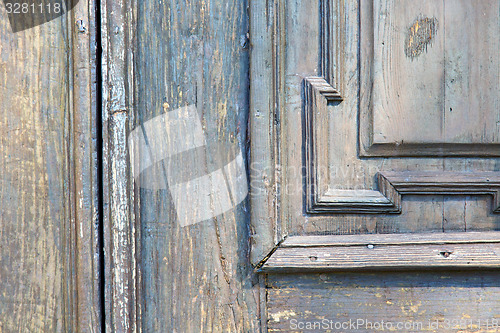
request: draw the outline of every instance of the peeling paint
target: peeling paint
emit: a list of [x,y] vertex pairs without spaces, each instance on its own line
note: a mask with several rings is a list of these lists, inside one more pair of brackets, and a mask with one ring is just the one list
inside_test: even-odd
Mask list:
[[431,18],[424,17],[420,18],[417,18],[413,24],[408,28],[408,30],[405,42],[405,55],[412,60],[421,55],[424,51],[427,52],[428,45],[432,45],[432,42],[435,37],[437,33],[438,25],[438,20],[435,18]]
[[276,322],[280,322],[282,318],[288,320],[289,318],[297,315],[294,311],[286,310],[283,311],[275,313],[270,313],[270,317],[271,316],[273,321]]

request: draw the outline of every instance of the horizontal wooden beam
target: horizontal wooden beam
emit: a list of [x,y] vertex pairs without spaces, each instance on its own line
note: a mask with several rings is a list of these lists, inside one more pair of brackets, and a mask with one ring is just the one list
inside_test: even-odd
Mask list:
[[321,271],[361,270],[439,269],[483,269],[500,268],[500,232],[463,232],[458,233],[400,234],[341,235],[323,236],[301,236],[289,237],[273,254],[260,269],[264,272]]

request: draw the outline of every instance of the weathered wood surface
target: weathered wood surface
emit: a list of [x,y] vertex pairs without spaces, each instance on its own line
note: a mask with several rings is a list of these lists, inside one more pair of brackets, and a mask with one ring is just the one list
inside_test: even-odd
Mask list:
[[417,233],[395,234],[371,234],[349,235],[335,235],[313,236],[291,236],[281,243],[281,247],[318,247],[341,246],[346,246],[389,245],[389,244],[396,245],[439,244],[454,244],[477,243],[500,243],[500,232],[496,231],[488,232],[471,232],[465,233],[461,232],[449,233]]
[[[472,272],[423,272],[377,273],[309,274],[269,275],[267,280],[268,314],[267,319],[269,332],[309,332],[328,331],[325,327],[314,330],[300,329],[296,326],[300,322],[320,322],[324,319],[342,324],[344,322],[363,320],[365,324],[329,329],[333,332],[375,332],[380,330],[373,326],[364,326],[369,322],[390,322],[397,326],[397,322],[409,323],[408,327],[397,330],[395,326],[392,331],[409,332],[493,332],[498,331],[499,312],[498,296],[500,292],[498,272],[486,271],[479,274]],[[438,325],[437,329],[429,325],[429,321]],[[384,331],[391,331],[387,326]]]
[[[105,206],[107,268],[112,272],[107,275],[107,329],[126,333],[138,330],[150,332],[259,332],[259,284],[249,258],[249,210],[248,199],[231,210],[212,218],[192,224],[189,216],[184,216],[176,209],[179,197],[172,186],[214,172],[228,164],[242,151],[244,157],[247,148],[248,92],[248,36],[247,1],[174,1],[106,2],[106,15],[105,75],[106,117],[104,121],[107,188],[105,195],[109,207]],[[122,163],[128,155],[123,149],[127,144],[125,136],[112,134],[138,129],[148,139],[145,123],[167,113],[173,114],[182,110],[196,110],[200,119],[206,144],[177,154],[160,162],[156,169],[146,170],[135,180],[129,163]],[[161,137],[149,137],[149,142],[165,140],[164,149],[186,138],[176,137],[177,129],[165,124]],[[198,196],[206,189],[187,188],[182,197],[184,205],[191,206],[192,215],[199,213]],[[112,202],[124,199],[121,206]]]
[[369,117],[362,116],[360,121],[366,120],[360,128],[360,134],[364,141],[360,152],[367,156],[441,155],[498,156],[499,139],[498,122],[500,118],[498,92],[499,88],[498,77],[500,63],[496,53],[500,40],[497,35],[500,30],[499,1],[482,1],[473,6],[470,2],[453,0],[441,3],[430,1],[387,1],[363,2],[361,35],[369,38],[362,37],[361,57],[370,70],[361,72],[364,89],[369,97],[361,106]]
[[249,156],[250,160],[250,203],[253,208],[250,213],[251,223],[251,262],[257,264],[265,258],[282,238],[282,231],[279,221],[278,206],[280,188],[277,182],[279,175],[279,152],[275,142],[279,132],[279,113],[275,112],[281,105],[278,100],[279,96],[283,96],[281,91],[274,91],[274,89],[281,86],[276,82],[281,82],[282,77],[277,75],[274,66],[282,67],[282,63],[278,62],[277,50],[282,49],[283,43],[281,31],[276,29],[278,21],[283,20],[282,6],[273,1],[250,1],[250,81],[250,93],[249,130],[251,135]]
[[100,332],[100,311],[98,245],[98,184],[96,154],[95,29],[94,2],[82,0],[70,13],[40,26],[13,34],[10,29],[4,7],[0,5],[0,102],[2,109],[0,121],[0,332]]

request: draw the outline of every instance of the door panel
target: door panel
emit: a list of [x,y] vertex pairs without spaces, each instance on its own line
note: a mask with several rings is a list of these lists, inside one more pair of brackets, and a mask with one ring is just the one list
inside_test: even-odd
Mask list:
[[[485,145],[499,143],[499,90],[498,73],[500,66],[497,51],[500,45],[499,33],[500,29],[498,0],[477,2],[463,1],[376,1],[361,8],[361,29],[362,57],[366,57],[366,64],[371,67],[371,77],[363,76],[362,80],[367,80],[367,87],[372,83],[370,104],[360,106],[370,110],[368,116],[372,121],[372,125],[359,128],[371,139],[371,145],[397,144],[419,144],[429,146],[433,144],[476,144],[475,150],[467,149],[469,154],[481,155]],[[362,74],[368,72],[362,69]]]
[[[440,20],[443,15],[460,17],[460,8],[467,10],[467,5],[454,2],[449,7],[432,1],[409,5],[383,1],[321,1],[308,4],[291,1],[276,3],[274,39],[275,65],[274,93],[269,97],[277,107],[271,114],[274,119],[276,136],[255,146],[260,153],[259,145],[274,145],[275,150],[267,153],[269,160],[280,167],[275,174],[279,204],[277,220],[278,240],[285,235],[374,233],[484,230],[495,230],[499,227],[500,217],[496,212],[499,169],[497,133],[497,119],[500,115],[496,93],[488,94],[484,91],[498,85],[498,58],[491,56],[485,59],[471,55],[475,48],[465,43],[459,62],[444,53],[456,53],[457,46],[450,41],[445,44],[446,34],[445,25],[434,22],[435,36],[420,48],[413,46],[419,55],[414,57],[405,53],[406,36],[418,27],[419,14]],[[476,68],[491,68],[481,81],[485,88],[480,90],[489,97],[474,98],[472,93],[468,97],[446,94],[444,82],[461,80],[459,85],[470,85],[475,76],[469,73]],[[448,125],[431,130],[431,137],[426,131],[436,125],[436,115],[443,116],[444,104],[459,104],[457,111],[465,127],[449,137]],[[489,13],[498,13],[498,1],[484,1],[466,21],[492,18],[489,25],[498,26],[499,19],[492,14],[484,17],[485,6],[489,6]],[[269,169],[256,167],[254,171],[254,201],[271,196],[263,180]],[[429,98],[423,98],[416,86],[420,79],[423,90],[436,94],[434,106],[427,105]],[[455,78],[445,66],[456,66],[467,69]],[[481,37],[485,44],[495,43],[498,38],[492,33],[490,37]],[[384,141],[375,138],[377,132],[393,139]],[[482,102],[481,117],[477,117],[477,101]],[[396,91],[407,89],[398,99]],[[465,66],[465,53],[472,61]],[[440,83],[434,88],[433,83],[437,76]],[[386,51],[397,47],[399,53]],[[424,83],[426,77],[430,78],[429,86]],[[262,113],[256,113],[255,118],[262,117]],[[258,66],[254,71],[266,70]],[[414,80],[412,75],[422,77]],[[398,136],[402,141],[392,140]],[[312,17],[317,24],[311,24]]]
[[[265,24],[255,19],[251,29],[258,40],[252,52],[252,74],[269,76],[269,81],[252,79],[251,86],[252,161],[256,167],[251,169],[252,225],[256,231],[252,256],[267,280],[268,322],[270,331],[290,331],[290,318],[354,318],[365,312],[368,319],[435,320],[441,325],[450,319],[471,317],[483,320],[494,315],[493,299],[498,296],[497,273],[487,270],[500,267],[499,210],[500,163],[499,120],[500,61],[498,55],[500,20],[500,1],[464,2],[460,1],[320,0],[309,1],[277,0],[254,4],[254,11],[267,7]],[[391,295],[389,303],[379,300],[377,294],[380,290]],[[465,311],[457,312],[455,297],[463,298]],[[329,285],[312,272],[322,271],[325,280],[336,281]],[[414,312],[408,311],[402,304],[419,304]],[[460,327],[442,328],[434,331],[458,331]],[[475,286],[485,275],[491,280],[480,282],[481,289]],[[452,272],[468,268],[468,273]],[[441,295],[438,303],[433,292]]]

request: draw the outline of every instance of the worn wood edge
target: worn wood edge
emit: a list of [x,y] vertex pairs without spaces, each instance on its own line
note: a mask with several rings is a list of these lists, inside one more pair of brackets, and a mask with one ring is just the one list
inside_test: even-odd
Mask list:
[[[141,266],[139,261],[141,257],[140,251],[142,235],[141,236],[140,218],[139,214],[141,205],[139,192],[140,188],[136,187],[133,181],[129,183],[129,202],[133,203],[130,208],[131,232],[131,236],[133,241],[132,254],[130,260],[133,274],[131,280],[133,287],[133,309],[136,332],[142,332],[142,275]],[[130,93],[128,100],[129,118],[128,129],[128,133],[133,130],[133,126],[136,122],[134,110],[138,96],[137,82],[135,78],[135,58],[137,41],[136,37],[137,17],[137,0],[127,0],[130,6],[126,12],[127,24],[127,67],[129,68],[127,80],[127,87]],[[129,179],[133,179],[130,168],[129,170]],[[129,155],[128,147],[128,139],[126,143],[127,151],[127,155]]]
[[105,321],[106,331],[133,332],[141,330],[137,323],[137,285],[136,240],[134,212],[130,203],[133,199],[133,184],[130,185],[127,137],[131,121],[134,94],[133,85],[133,31],[135,27],[133,23],[135,6],[133,0],[108,1],[101,2],[103,103],[103,205],[105,268]]
[[102,99],[101,103],[102,113],[101,125],[102,131],[102,180],[102,203],[103,207],[102,212],[103,233],[104,273],[104,328],[105,331],[111,331],[111,287],[109,283],[111,280],[110,264],[111,242],[111,229],[109,204],[110,200],[109,181],[109,150],[108,111],[108,99],[109,93],[108,84],[108,29],[107,8],[105,0],[100,2],[101,38],[101,61]]
[[[74,131],[74,127],[78,127],[74,118],[77,110],[73,99],[79,95],[69,92],[68,97],[69,113],[65,121],[64,136],[65,138],[64,147],[67,154],[64,179],[68,179],[64,184],[64,191],[69,194],[65,198],[65,204],[64,229],[62,236],[64,240],[65,251],[64,256],[64,270],[63,287],[64,307],[63,311],[64,315],[64,329],[68,331],[78,331],[78,324],[75,319],[78,315],[78,292],[79,288],[75,273],[78,269],[76,261],[78,256],[78,250],[76,245],[78,237],[77,231],[77,200],[78,194],[76,189],[78,181],[75,172],[75,154],[78,147],[75,143]],[[75,52],[73,42],[73,28],[72,19],[69,15],[65,17],[65,27],[68,31],[67,40],[69,50],[68,63],[68,88],[74,85],[74,76],[71,72],[75,67],[72,55]],[[78,90],[79,87],[72,88]]]
[[303,80],[303,101],[304,137],[306,176],[305,211],[312,213],[317,211],[321,212],[323,207],[321,203],[323,194],[326,190],[321,175],[316,173],[315,166],[323,155],[315,146],[316,138],[322,136],[317,132],[323,132],[324,121],[316,121],[318,114],[323,115],[328,113],[328,105],[334,103],[338,104],[343,101],[342,92],[345,84],[343,72],[344,64],[344,54],[345,4],[343,0],[319,0],[320,38],[319,75],[308,77]]
[[404,269],[408,270],[419,269],[496,269],[500,268],[500,243],[480,243],[479,247],[477,243],[416,244],[365,245],[314,247],[280,247],[259,271],[264,273],[275,272],[326,271],[361,270],[397,270]]
[[[311,96],[315,93],[319,93],[325,99],[326,103],[331,102],[342,102],[343,98],[339,90],[333,87],[325,78],[321,77],[316,77],[308,77],[304,79],[305,83],[305,87],[310,91],[309,96]],[[310,102],[309,104],[307,98],[305,102],[306,106],[314,106]],[[314,101],[312,98],[311,102]]]
[[250,100],[249,120],[250,146],[250,203],[252,208],[250,213],[251,243],[250,261],[255,266],[259,265],[273,250],[281,239],[281,229],[278,209],[279,193],[278,177],[279,153],[278,145],[279,125],[278,88],[279,84],[278,72],[279,62],[277,57],[279,48],[281,31],[278,26],[281,0],[257,0],[250,2]]
[[[438,268],[442,269],[489,268],[500,268],[500,230],[489,232],[434,233],[398,234],[330,235],[291,236],[284,240],[281,244],[258,269],[259,273],[280,272],[356,270],[388,270]],[[446,252],[456,252],[456,249],[467,255],[471,253],[471,257],[455,256],[451,253],[448,257],[444,257]],[[488,256],[476,252],[486,248],[495,250]],[[337,263],[329,258],[340,258]],[[452,260],[443,261],[442,258]],[[408,257],[412,259],[400,259]],[[433,260],[438,257],[438,261]]]
[[268,333],[268,301],[267,284],[268,286],[267,280],[267,276],[262,274],[258,275],[259,287],[259,299],[260,313],[259,311],[260,317],[260,333]]

